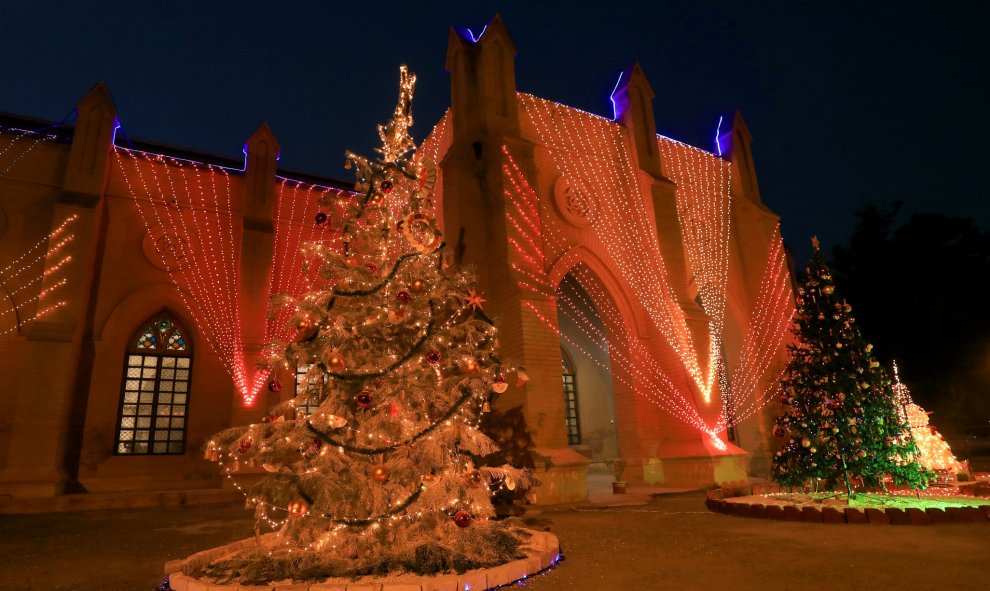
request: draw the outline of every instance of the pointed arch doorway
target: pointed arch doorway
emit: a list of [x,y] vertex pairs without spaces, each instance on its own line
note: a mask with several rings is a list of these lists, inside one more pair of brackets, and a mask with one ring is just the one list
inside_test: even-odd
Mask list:
[[557,318],[560,335],[561,367],[568,445],[589,459],[587,490],[593,495],[595,490],[609,486],[613,475],[608,465],[621,457],[613,380],[609,330],[598,311],[600,305],[585,288],[591,277],[591,271],[583,265],[579,265],[565,275],[556,287]]

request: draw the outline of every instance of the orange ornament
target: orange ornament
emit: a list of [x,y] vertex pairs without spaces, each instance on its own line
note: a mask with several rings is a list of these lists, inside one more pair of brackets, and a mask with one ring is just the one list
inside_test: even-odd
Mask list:
[[410,291],[417,294],[423,293],[427,287],[426,283],[422,279],[417,279],[412,281],[409,287]]
[[339,354],[335,353],[331,354],[328,360],[328,368],[333,372],[339,372],[343,370],[346,366],[346,362],[343,356]]
[[299,518],[305,516],[308,512],[308,504],[303,498],[297,498],[290,502],[287,508],[290,517],[295,518]]
[[384,464],[374,465],[371,472],[372,478],[379,482],[386,482],[390,477],[391,472],[387,465]]

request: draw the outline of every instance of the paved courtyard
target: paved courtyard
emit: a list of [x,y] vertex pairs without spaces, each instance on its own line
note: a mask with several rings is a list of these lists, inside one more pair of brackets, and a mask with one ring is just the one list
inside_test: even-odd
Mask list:
[[[646,505],[605,508],[570,508],[544,512],[525,518],[529,528],[548,529],[559,536],[566,559],[549,574],[529,580],[526,589],[537,591],[566,590],[612,591],[659,590],[712,590],[917,589],[990,588],[990,524],[966,524],[929,527],[885,527],[791,523],[743,519],[707,513],[700,493],[661,496]],[[151,591],[160,580],[163,562],[203,549],[252,535],[251,514],[237,505],[204,506],[49,514],[0,516],[0,591]]]

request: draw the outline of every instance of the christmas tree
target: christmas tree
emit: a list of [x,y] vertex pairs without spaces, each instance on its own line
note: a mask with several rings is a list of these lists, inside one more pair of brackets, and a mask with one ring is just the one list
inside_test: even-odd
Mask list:
[[948,444],[934,426],[929,423],[929,413],[913,401],[909,389],[900,380],[896,363],[894,369],[895,380],[894,390],[901,414],[901,420],[907,424],[908,428],[903,436],[913,440],[918,449],[918,461],[925,469],[948,472],[952,481],[958,473],[964,471],[964,467],[953,454]]
[[795,329],[796,343],[790,346],[791,360],[784,375],[782,400],[783,412],[774,425],[774,434],[785,441],[773,458],[772,473],[774,480],[788,487],[809,486],[832,488],[844,483],[847,493],[852,497],[854,481],[867,487],[883,486],[886,476],[890,475],[895,484],[923,489],[932,476],[916,462],[917,449],[912,439],[903,436],[907,424],[901,417],[892,384],[857,327],[849,304],[837,296],[833,280],[817,240],[813,239],[814,250],[798,291]]
[[512,560],[525,534],[494,518],[491,495],[501,488],[526,487],[530,474],[508,466],[485,467],[478,460],[497,451],[497,445],[477,428],[493,394],[506,391],[508,371],[496,353],[496,329],[481,307],[485,300],[474,291],[472,274],[448,269],[430,195],[437,178],[435,164],[417,157],[409,132],[415,77],[402,68],[399,100],[390,123],[378,127],[382,143],[375,161],[347,152],[347,168],[356,167],[356,198],[327,197],[315,223],[326,224],[342,210],[342,243],[305,245],[305,254],[318,273],[320,288],[296,300],[283,295],[277,304],[290,307],[297,332],[293,341],[273,347],[268,363],[290,369],[309,366],[297,397],[279,404],[262,423],[228,429],[212,437],[206,453],[230,470],[245,465],[260,465],[269,473],[247,496],[261,526],[269,524],[276,532],[258,539],[258,544],[206,568],[200,575],[249,583],[287,579],[304,580],[404,571],[423,574],[486,567]]

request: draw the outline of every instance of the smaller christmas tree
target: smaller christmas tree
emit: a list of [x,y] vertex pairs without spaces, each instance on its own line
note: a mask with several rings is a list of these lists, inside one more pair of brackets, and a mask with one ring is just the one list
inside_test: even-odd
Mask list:
[[838,297],[833,280],[817,240],[812,239],[814,250],[798,292],[795,330],[797,343],[790,346],[791,360],[784,375],[782,399],[783,412],[776,422],[773,433],[785,442],[773,459],[772,476],[780,484],[790,487],[809,486],[832,488],[844,483],[847,493],[852,496],[854,480],[868,487],[882,486],[888,474],[896,484],[922,489],[932,477],[916,460],[917,449],[912,439],[903,437],[907,425],[899,413],[893,385],[855,324],[850,304]]
[[901,412],[902,421],[907,422],[908,428],[905,432],[904,437],[913,439],[918,449],[918,461],[924,468],[937,471],[947,471],[953,479],[956,474],[965,470],[964,466],[954,456],[948,444],[934,426],[929,423],[929,413],[913,401],[909,390],[900,380],[896,363],[894,367],[895,383],[893,387]]

